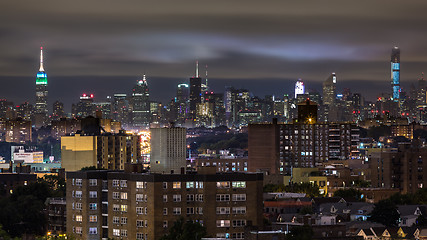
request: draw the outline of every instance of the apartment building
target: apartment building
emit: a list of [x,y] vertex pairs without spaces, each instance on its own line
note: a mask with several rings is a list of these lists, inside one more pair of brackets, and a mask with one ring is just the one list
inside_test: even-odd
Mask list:
[[181,217],[189,221],[198,222],[205,226],[209,235],[215,237],[239,239],[244,239],[244,226],[263,226],[262,207],[262,193],[263,175],[255,173],[215,173],[215,168],[204,172],[188,174],[172,174],[132,173],[116,171],[89,171],[67,172],[67,231],[80,239],[105,239],[109,238],[120,239],[156,240],[166,234],[175,221]]

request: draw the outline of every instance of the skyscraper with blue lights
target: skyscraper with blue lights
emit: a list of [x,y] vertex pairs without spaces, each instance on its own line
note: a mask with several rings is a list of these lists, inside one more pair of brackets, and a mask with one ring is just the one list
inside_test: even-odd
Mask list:
[[400,97],[400,49],[396,46],[392,49],[391,60],[391,75],[392,95],[392,99],[396,101],[399,101]]

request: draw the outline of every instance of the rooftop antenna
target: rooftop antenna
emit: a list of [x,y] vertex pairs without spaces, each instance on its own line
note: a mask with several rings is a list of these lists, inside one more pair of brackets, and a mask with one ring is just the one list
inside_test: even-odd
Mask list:
[[198,78],[199,76],[198,62],[197,60],[196,63],[196,73],[195,77]]
[[43,47],[40,47],[40,66],[39,70],[40,72],[44,72],[43,63]]

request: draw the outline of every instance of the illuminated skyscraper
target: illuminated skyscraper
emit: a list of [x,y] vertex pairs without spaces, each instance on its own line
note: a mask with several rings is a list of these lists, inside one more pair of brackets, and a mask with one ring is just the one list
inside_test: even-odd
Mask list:
[[337,119],[337,110],[335,106],[336,100],[336,83],[337,79],[335,73],[332,73],[328,78],[327,80],[323,82],[323,117],[321,117],[321,121],[336,121]]
[[145,74],[142,80],[138,80],[135,86],[132,91],[132,98],[133,106],[132,113],[133,127],[147,127],[150,123],[151,118],[150,113],[150,109],[149,90]]
[[400,49],[396,46],[392,49],[391,60],[391,75],[392,95],[392,99],[396,101],[400,100]]
[[190,115],[193,120],[196,118],[197,106],[197,104],[201,103],[202,98],[201,97],[201,83],[202,79],[199,75],[198,68],[198,62],[196,62],[196,74],[194,77],[190,78],[190,92],[189,96],[190,108]]
[[40,52],[40,66],[38,74],[37,72],[36,85],[36,102],[35,106],[34,125],[38,128],[39,128],[47,123],[48,117],[47,98],[48,94],[47,85],[48,84],[47,79],[47,75],[45,72],[43,65],[43,47],[41,47]]
[[298,80],[295,85],[295,98],[297,98],[297,95],[300,94],[304,94],[305,92],[304,84],[302,80],[303,79],[298,79]]

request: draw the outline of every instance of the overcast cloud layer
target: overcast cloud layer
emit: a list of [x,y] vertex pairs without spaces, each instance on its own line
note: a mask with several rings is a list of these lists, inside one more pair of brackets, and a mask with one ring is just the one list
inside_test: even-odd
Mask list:
[[[143,73],[147,74],[154,99],[165,101],[173,97],[176,84],[185,81],[194,74],[194,61],[199,60],[203,73],[205,64],[209,65],[209,78],[217,92],[223,92],[223,84],[249,88],[257,95],[293,93],[292,84],[301,77],[309,88],[320,90],[320,83],[332,72],[337,72],[339,88],[351,87],[353,92],[359,92],[371,97],[380,92],[388,92],[390,75],[389,65],[391,48],[396,45],[401,48],[402,76],[401,82],[404,87],[414,83],[427,66],[427,13],[427,1],[376,0],[364,1],[331,0],[295,1],[280,0],[276,1],[200,1],[143,1],[93,0],[87,1],[28,0],[24,1],[2,1],[0,18],[0,84],[0,96],[16,101],[34,101],[35,75],[38,69],[38,57],[40,44],[45,47],[45,68],[48,75],[50,96],[49,103],[59,99],[67,104],[78,101],[78,95],[85,91],[92,91],[102,98],[120,90],[129,93],[133,84]],[[375,82],[376,86],[384,86],[384,90],[368,88],[363,83]],[[84,79],[81,84],[68,87],[70,79]]]

